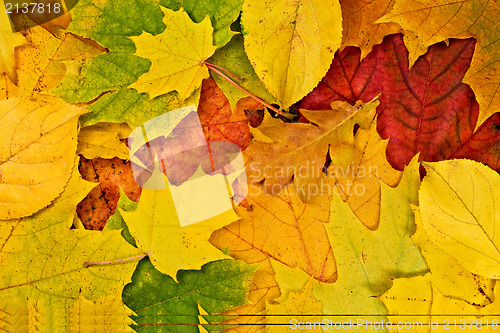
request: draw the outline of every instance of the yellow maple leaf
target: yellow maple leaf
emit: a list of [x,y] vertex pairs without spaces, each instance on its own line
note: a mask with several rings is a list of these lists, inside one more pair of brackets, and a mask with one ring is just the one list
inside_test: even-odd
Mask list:
[[496,1],[483,0],[473,1],[427,0],[420,1],[409,0],[397,0],[391,13],[378,20],[379,23],[396,22],[404,29],[413,32],[422,44],[421,53],[411,54],[410,63],[412,63],[425,52],[428,46],[452,38],[460,38],[475,37],[478,41],[473,59],[470,67],[463,81],[470,84],[475,93],[478,102],[480,106],[480,112],[476,128],[480,126],[489,116],[500,110],[500,51],[500,42],[498,38],[500,31],[497,21],[500,16],[500,7]]
[[125,123],[99,123],[94,125],[83,127],[80,131],[78,138],[77,154],[81,154],[88,159],[94,159],[99,157],[109,159],[116,157],[125,160],[129,160],[129,150],[126,144],[120,140],[128,138],[128,137],[132,129]]
[[328,219],[328,198],[324,196],[318,196],[313,198],[306,203],[302,202],[296,193],[293,185],[289,185],[279,196],[265,194],[261,186],[250,187],[246,200],[251,208],[251,212],[243,207],[238,207],[237,211],[241,219],[215,232],[209,240],[220,249],[229,248],[229,252],[234,258],[239,259],[251,264],[264,262],[270,258],[277,260],[290,267],[298,267],[318,280],[332,282],[336,280],[337,276],[334,256],[327,237],[324,224]]
[[423,228],[431,240],[441,249],[453,257],[469,271],[490,278],[500,278],[500,203],[497,199],[500,195],[500,177],[495,171],[479,162],[465,160],[450,160],[424,164],[427,174],[422,183],[419,194],[420,210]]
[[341,9],[338,0],[329,1],[315,0],[310,1],[296,0],[281,1],[277,0],[270,1],[246,0],[243,5],[242,14],[242,22],[245,46],[245,50],[258,76],[270,92],[280,100],[282,108],[287,108],[311,91],[326,73],[333,59],[335,51],[339,48],[342,36],[342,22]]
[[33,101],[28,98],[11,98],[0,102],[0,219],[11,219],[30,215],[49,205],[63,190],[69,180],[74,162],[77,143],[78,118],[86,110],[68,104],[58,98],[52,97],[44,97]]
[[[180,206],[178,200],[175,204],[169,185],[166,189],[154,190],[143,188],[139,203],[135,211],[125,211],[120,209],[121,214],[126,222],[131,234],[136,241],[138,247],[148,255],[155,268],[176,280],[177,271],[181,269],[200,269],[202,265],[210,261],[230,258],[208,242],[208,240],[213,231],[219,229],[237,219],[238,217],[232,209],[197,223],[181,226],[179,212],[196,214],[191,207],[190,199],[196,201],[196,198],[184,198]],[[218,201],[206,204],[204,213],[210,215],[211,210],[219,210]],[[195,190],[210,193],[214,190],[212,186],[208,185],[199,187]]]
[[155,36],[146,32],[137,37],[129,37],[135,43],[137,50],[135,55],[149,59],[152,63],[149,71],[141,76],[136,82],[129,86],[139,91],[148,93],[151,98],[176,90],[179,94],[182,101],[188,98],[195,89],[201,85],[202,80],[209,77],[208,69],[204,63],[215,51],[216,47],[212,45],[212,37],[213,29],[208,16],[201,22],[197,24],[192,21],[183,9],[176,12],[162,7],[164,15],[163,21],[166,26],[165,31]]
[[111,259],[128,258],[137,254],[139,250],[126,242],[118,230],[96,233],[89,230],[70,230],[76,206],[95,185],[81,179],[77,162],[72,171],[72,175],[62,194],[48,207],[31,216],[12,220],[0,220],[0,262],[2,266],[0,273],[0,329],[9,332],[53,332],[66,331],[69,327],[69,311],[80,293],[89,300],[96,301],[102,296],[120,292],[126,283],[130,279],[135,268],[136,262],[126,262],[119,265],[98,265],[86,268],[85,262],[106,261]]

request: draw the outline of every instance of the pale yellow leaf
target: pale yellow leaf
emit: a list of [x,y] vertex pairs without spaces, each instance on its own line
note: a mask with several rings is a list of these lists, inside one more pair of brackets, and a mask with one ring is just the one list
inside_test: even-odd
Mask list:
[[342,18],[340,5],[338,0],[325,1],[321,0],[273,0],[269,1],[253,0],[246,0],[243,5],[242,20],[245,50],[258,76],[267,88],[281,103],[281,108],[287,108],[312,90],[326,73],[333,59],[335,51],[339,48],[342,36]]
[[467,301],[469,303],[483,306],[491,303],[493,298],[493,289],[495,284],[495,280],[485,278],[470,272],[466,269],[454,258],[441,249],[430,240],[423,228],[418,207],[412,206],[415,215],[416,231],[412,238],[419,247],[432,273],[428,279],[443,295]]
[[427,174],[422,183],[419,195],[421,219],[424,229],[429,237],[439,248],[453,257],[470,272],[490,278],[500,278],[500,200],[500,175],[488,167],[480,163],[469,160],[448,160],[444,161],[424,164]]

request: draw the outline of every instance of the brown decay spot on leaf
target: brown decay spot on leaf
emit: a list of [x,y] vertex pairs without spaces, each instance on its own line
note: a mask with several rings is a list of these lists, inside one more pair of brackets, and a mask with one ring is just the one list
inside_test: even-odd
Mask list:
[[141,188],[136,185],[133,175],[131,167],[129,162],[117,158],[111,159],[105,159],[99,158],[90,160],[81,157],[79,166],[79,170],[83,178],[88,181],[100,183],[77,206],[77,213],[86,229],[93,230],[102,230],[110,216],[114,214],[116,208],[120,197],[120,187],[124,191],[128,198],[134,201],[138,201],[141,193]]

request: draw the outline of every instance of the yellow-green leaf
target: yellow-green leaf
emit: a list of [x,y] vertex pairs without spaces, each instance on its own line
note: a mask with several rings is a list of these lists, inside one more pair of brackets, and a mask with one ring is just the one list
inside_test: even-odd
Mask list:
[[182,9],[176,12],[162,7],[164,15],[163,21],[166,26],[165,31],[155,36],[146,32],[137,37],[130,37],[135,44],[137,49],[136,55],[150,60],[152,64],[148,72],[140,76],[138,80],[128,87],[148,93],[151,98],[176,90],[179,94],[181,100],[188,98],[195,89],[200,86],[203,79],[209,76],[208,69],[204,63],[214,52],[216,48],[212,44],[212,37],[213,29],[208,16],[200,23],[194,23]]
[[[211,244],[208,240],[212,232],[239,218],[232,209],[197,223],[181,226],[178,211],[194,213],[191,200],[196,200],[196,198],[185,198],[181,205],[175,205],[169,186],[165,189],[155,190],[143,188],[141,197],[136,210],[131,212],[120,209],[120,212],[136,242],[138,247],[148,255],[155,268],[175,279],[178,271],[182,269],[200,269],[203,264],[211,261],[230,258]],[[204,213],[210,215],[211,210],[215,211],[219,210],[217,199],[211,203],[206,203]],[[215,190],[209,186],[201,186],[195,190],[207,193]]]
[[339,48],[342,36],[342,22],[341,9],[338,0],[331,0],[327,1],[317,0],[306,1],[302,0],[273,0],[269,1],[253,0],[246,0],[243,5],[242,21],[245,46],[245,50],[257,74],[269,91],[280,100],[282,108],[287,108],[311,91],[326,73],[333,59],[335,51]]
[[468,160],[450,160],[424,164],[427,174],[423,181],[419,194],[420,210],[423,227],[431,240],[441,249],[452,256],[467,269],[472,272],[483,276],[496,279],[500,277],[500,200],[500,176],[490,168],[480,163]]
[[[325,226],[337,260],[338,280],[333,284],[320,284],[314,287],[314,294],[317,299],[323,302],[323,312],[329,314],[374,314],[383,315],[387,313],[383,305],[375,296],[379,296],[390,288],[393,279],[417,275],[427,271],[427,266],[418,248],[410,238],[414,230],[413,214],[409,202],[415,203],[417,199],[417,189],[420,181],[418,170],[417,156],[405,168],[401,181],[395,189],[381,183],[381,208],[380,227],[375,231],[368,230],[357,218],[346,203],[341,200],[338,196],[334,196],[331,202],[331,221]],[[380,321],[381,317],[361,317],[366,320]],[[349,317],[337,318],[349,321]]]
[[63,190],[69,180],[76,155],[78,123],[78,118],[86,110],[68,104],[58,98],[50,97],[46,97],[33,100],[26,98],[13,98],[0,101],[0,219],[6,219],[17,218],[30,215],[49,205]]

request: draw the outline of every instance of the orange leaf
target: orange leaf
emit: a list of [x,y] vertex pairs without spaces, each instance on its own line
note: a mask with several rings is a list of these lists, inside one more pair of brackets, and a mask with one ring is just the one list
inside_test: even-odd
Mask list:
[[298,197],[293,186],[289,186],[278,196],[266,195],[262,186],[257,185],[249,188],[249,194],[246,199],[252,210],[248,212],[244,207],[237,207],[237,212],[241,219],[213,233],[210,242],[221,249],[229,247],[229,252],[232,257],[243,260],[248,263],[261,263],[271,257],[293,268],[297,266],[316,279],[323,282],[334,282],[337,276],[335,259],[323,225],[329,219],[329,202],[327,196],[318,196],[305,203]]
[[81,201],[77,207],[77,213],[86,229],[95,230],[102,230],[110,216],[114,214],[116,208],[120,197],[120,188],[122,188],[126,195],[132,200],[139,201],[141,190],[135,183],[130,163],[117,158],[111,159],[105,159],[99,158],[91,160],[81,157],[79,170],[85,180],[101,183],[97,186],[89,193],[85,199]]
[[207,142],[231,142],[237,144],[241,149],[245,149],[251,141],[252,137],[249,130],[248,122],[243,109],[236,107],[233,113],[229,101],[222,91],[212,78],[202,80],[202,89],[198,109],[198,113]]

